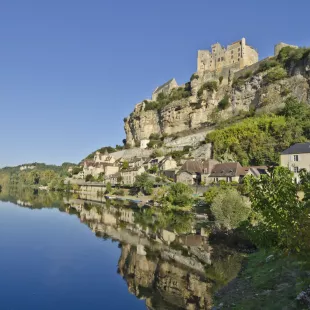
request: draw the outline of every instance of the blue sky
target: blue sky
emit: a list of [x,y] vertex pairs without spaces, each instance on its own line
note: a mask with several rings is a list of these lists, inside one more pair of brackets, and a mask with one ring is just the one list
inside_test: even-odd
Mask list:
[[198,0],[189,1],[179,0],[109,0],[1,0],[0,7],[0,130],[1,135],[0,166],[13,165],[34,161],[59,164],[65,161],[78,162],[89,153],[102,146],[120,144],[125,135],[123,128],[123,118],[131,112],[135,104],[150,96],[155,87],[174,77],[181,83],[187,81],[196,68],[197,49],[207,49],[213,43],[217,41],[224,45],[244,37],[248,43],[258,49],[261,59],[272,54],[274,44],[282,41],[303,46],[310,46],[309,19],[310,2],[306,0],[283,1],[229,0],[216,1]]

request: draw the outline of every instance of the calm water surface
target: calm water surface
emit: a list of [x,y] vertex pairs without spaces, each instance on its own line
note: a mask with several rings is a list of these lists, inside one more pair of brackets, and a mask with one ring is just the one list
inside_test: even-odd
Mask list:
[[[151,210],[134,210],[120,203],[112,205],[108,202],[96,201],[88,201],[79,197],[64,198],[51,193],[37,194],[30,191],[13,191],[0,194],[0,248],[0,310],[40,309],[44,310],[83,309],[210,309],[212,305],[212,295],[215,290],[229,281],[239,272],[241,260],[238,254],[210,244],[205,229],[189,215],[163,214],[156,214]],[[214,253],[219,253],[217,260]]]

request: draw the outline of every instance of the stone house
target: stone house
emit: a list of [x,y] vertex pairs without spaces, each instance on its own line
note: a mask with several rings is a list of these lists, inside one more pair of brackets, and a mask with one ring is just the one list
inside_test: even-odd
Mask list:
[[116,165],[107,163],[90,161],[86,160],[83,165],[83,172],[85,177],[88,175],[92,175],[93,177],[97,177],[101,174],[103,174],[106,176],[113,174],[119,171],[119,167]]
[[145,162],[145,169],[149,169],[153,167],[154,166],[159,166],[159,164],[166,158],[163,156],[160,157],[152,158],[146,161]]
[[[187,160],[182,166],[176,177],[177,181],[177,182],[181,182],[187,184],[200,184],[202,180],[204,182],[206,181],[202,179],[202,176],[209,175],[214,165],[218,163],[217,161],[213,160],[201,161],[203,160]],[[192,181],[189,180],[191,174],[192,178]]]
[[294,178],[295,182],[299,183],[300,182],[299,173],[301,169],[305,169],[306,171],[310,172],[310,142],[305,142],[307,143],[297,143],[293,145],[287,149],[282,152],[280,156],[280,165],[287,168],[294,173]]
[[176,174],[176,181],[181,183],[189,185],[193,185],[198,181],[197,178],[197,174],[192,172],[181,170]]
[[230,162],[228,163],[224,163],[218,164],[214,166],[209,177],[210,180],[209,183],[218,183],[219,181],[232,182],[237,182],[239,183],[243,178],[246,172],[245,171],[243,167],[237,162]]
[[118,182],[120,177],[121,177],[121,173],[120,172],[116,172],[118,173],[112,174],[110,175],[105,178],[105,184],[109,183],[108,182],[113,186],[117,185],[120,183]]
[[177,168],[173,168],[175,169],[170,169],[164,170],[162,171],[163,175],[167,177],[169,179],[174,181],[175,183],[176,181],[176,176],[179,171],[179,169]]
[[133,158],[128,161],[129,165],[129,168],[137,168],[143,166],[145,162],[148,159],[141,157],[135,157]]
[[169,157],[166,157],[162,160],[159,162],[158,166],[159,170],[163,171],[177,168],[177,163],[171,156],[167,156]]
[[251,175],[258,178],[262,175],[264,174],[268,174],[268,167],[266,166],[251,166],[249,167],[243,167],[244,171],[244,177]]
[[217,160],[211,159],[209,159],[203,162],[203,171],[201,175],[201,182],[205,185],[207,185],[211,183],[211,179],[209,177],[213,169],[219,162]]
[[141,167],[125,169],[127,170],[121,170],[120,172],[123,179],[123,184],[128,185],[133,185],[135,181],[137,175],[140,175],[145,172],[145,170],[143,166]]

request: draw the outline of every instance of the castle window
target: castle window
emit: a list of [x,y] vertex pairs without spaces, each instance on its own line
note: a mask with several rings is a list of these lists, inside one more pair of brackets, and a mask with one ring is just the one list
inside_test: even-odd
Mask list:
[[239,46],[238,51],[240,51],[240,47]]
[[224,57],[221,57],[221,61],[224,61]]
[[218,62],[220,62],[220,58],[218,58]]
[[233,50],[231,50],[231,54],[233,54]]
[[238,58],[238,61],[240,61],[240,58]]

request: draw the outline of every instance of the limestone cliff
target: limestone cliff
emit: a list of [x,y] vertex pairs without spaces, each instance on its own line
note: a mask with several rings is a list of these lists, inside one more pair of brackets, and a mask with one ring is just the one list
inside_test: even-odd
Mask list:
[[[175,100],[164,106],[159,109],[151,109],[145,110],[147,101],[137,104],[134,110],[129,117],[125,119],[125,128],[127,143],[134,145],[135,143],[144,139],[148,139],[150,135],[155,133],[166,136],[173,136],[179,133],[187,134],[194,131],[211,128],[215,121],[219,119],[225,120],[237,115],[242,111],[247,112],[254,109],[257,114],[261,111],[270,110],[281,107],[285,98],[289,96],[296,96],[298,100],[310,103],[310,93],[309,89],[310,79],[310,58],[309,56],[292,64],[286,68],[288,74],[287,77],[270,82],[266,82],[265,76],[268,74],[268,70],[260,72],[259,66],[265,62],[270,61],[271,57],[237,72],[230,71],[226,72],[221,72],[221,76],[215,73],[206,72],[193,75],[190,84],[190,92],[188,97],[179,100]],[[230,104],[223,109],[219,109],[219,102],[226,97]],[[207,82],[215,81],[218,86],[213,89],[205,87]]]

